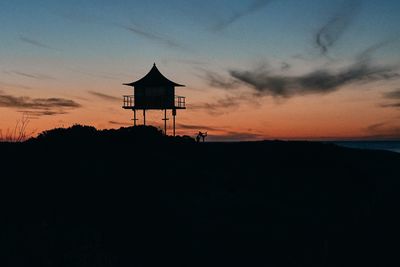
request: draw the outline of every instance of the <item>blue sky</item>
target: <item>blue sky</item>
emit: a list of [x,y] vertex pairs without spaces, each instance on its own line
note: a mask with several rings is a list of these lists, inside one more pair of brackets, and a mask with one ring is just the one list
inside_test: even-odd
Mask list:
[[[263,68],[278,75],[299,76],[324,68],[334,69],[351,65],[364,51],[368,51],[368,60],[379,66],[398,66],[400,58],[398,54],[400,43],[400,1],[390,0],[377,1],[373,0],[344,1],[334,0],[257,0],[184,1],[178,0],[165,1],[89,0],[51,1],[47,0],[5,0],[0,2],[0,81],[1,91],[20,96],[45,97],[54,91],[61,97],[88,97],[85,88],[95,83],[100,92],[116,96],[122,93],[123,89],[107,89],[140,77],[146,73],[154,61],[171,76],[188,85],[189,94],[195,104],[211,96],[215,98],[232,92],[213,87],[210,73],[228,84],[238,77],[229,71],[250,71]],[[258,85],[239,78],[244,91]],[[382,86],[389,90],[398,89],[391,79]],[[28,92],[24,91],[27,87],[34,89]],[[321,42],[316,41],[320,32]]]
[[[292,56],[301,54],[312,55],[319,52],[314,49],[313,36],[320,26],[343,7],[343,1],[278,0],[272,1],[139,1],[73,1],[20,1],[3,1],[0,5],[0,19],[2,31],[2,40],[0,50],[3,60],[17,60],[22,57],[38,56],[55,56],[68,60],[94,60],[112,56],[118,58],[131,55],[141,63],[169,58],[178,59],[182,58],[215,63],[233,65],[237,62],[247,63],[261,57],[276,59],[287,60]],[[354,15],[354,20],[330,53],[338,57],[347,57],[362,49],[381,41],[396,38],[399,34],[400,19],[398,15],[400,8],[400,2],[387,0],[383,1],[364,0]],[[27,41],[31,40],[55,50],[32,49]],[[141,33],[129,32],[128,27],[141,31]],[[396,51],[396,46],[390,49],[393,55]],[[237,18],[228,23],[235,15]],[[388,59],[392,56],[389,52]]]
[[[3,40],[6,39],[8,44],[18,43],[19,34],[31,36],[52,44],[56,47],[64,47],[74,43],[90,45],[98,45],[98,41],[107,41],[108,45],[113,43],[109,38],[119,42],[126,40],[128,34],[121,28],[119,32],[115,28],[127,26],[134,26],[146,32],[152,32],[169,38],[200,53],[204,53],[206,49],[212,47],[209,52],[221,53],[220,49],[233,42],[236,47],[244,48],[244,53],[249,53],[248,43],[244,38],[250,38],[262,48],[261,43],[265,42],[266,52],[269,45],[284,41],[283,54],[299,52],[308,45],[304,43],[323,22],[338,10],[345,1],[316,0],[234,1],[122,1],[105,1],[101,0],[93,1],[23,1],[4,1],[0,4]],[[381,1],[363,0],[357,15],[357,21],[352,25],[347,37],[351,40],[352,30],[357,32],[356,40],[374,41],[378,38],[389,38],[398,33],[400,2],[389,0]],[[218,24],[228,21],[233,15],[244,13],[223,29],[215,30]],[[257,2],[261,3],[252,11],[251,6]]]

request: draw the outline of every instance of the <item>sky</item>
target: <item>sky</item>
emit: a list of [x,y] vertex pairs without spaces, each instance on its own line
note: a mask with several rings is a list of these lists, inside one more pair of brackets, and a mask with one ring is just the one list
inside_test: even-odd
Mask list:
[[[177,134],[194,136],[198,131],[207,131],[211,140],[303,139],[307,140],[400,139],[400,0],[221,0],[217,1],[171,0],[138,1],[118,0],[34,0],[1,0],[0,5],[0,135],[13,130],[17,122],[28,117],[27,133],[34,135],[49,129],[77,124],[92,125],[99,129],[116,128],[132,125],[132,111],[122,109],[122,95],[132,94],[132,88],[121,84],[137,80],[146,75],[154,63],[164,75],[175,82],[186,85],[176,89],[178,95],[186,96],[187,110],[177,110]],[[146,122],[162,128],[162,111],[147,112]],[[168,126],[170,132],[172,125],[169,119]]]

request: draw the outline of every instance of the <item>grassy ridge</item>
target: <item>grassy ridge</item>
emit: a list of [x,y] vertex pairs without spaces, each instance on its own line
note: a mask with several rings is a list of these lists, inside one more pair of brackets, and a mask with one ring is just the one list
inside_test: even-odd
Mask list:
[[273,141],[234,143],[196,143],[189,137],[167,137],[153,127],[122,128],[118,130],[99,131],[90,127],[77,126],[67,129],[54,129],[24,143],[0,144],[2,171],[2,215],[0,242],[0,266],[157,266],[164,265],[187,266],[323,266],[350,265],[379,266],[396,263],[399,194],[400,184],[398,167],[400,162],[400,155],[391,152],[349,149],[322,143]]

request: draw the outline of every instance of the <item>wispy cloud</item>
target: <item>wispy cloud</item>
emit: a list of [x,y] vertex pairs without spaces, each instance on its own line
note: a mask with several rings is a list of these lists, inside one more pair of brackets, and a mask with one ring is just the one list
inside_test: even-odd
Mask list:
[[102,93],[94,91],[86,91],[90,94],[97,97],[107,101],[117,102],[121,102],[123,100],[119,97],[118,97]]
[[98,16],[80,11],[74,10],[72,11],[55,12],[60,16],[68,20],[73,21],[77,21],[82,23],[99,24],[103,26],[114,27],[126,30],[135,35],[148,40],[165,46],[171,48],[187,50],[188,48],[184,45],[180,43],[173,38],[165,34],[162,34],[152,30],[150,30],[143,26],[133,23],[130,25],[125,25],[115,21],[108,19],[104,17]]
[[161,63],[167,64],[171,62],[175,62],[185,64],[198,66],[207,64],[206,62],[198,60],[190,59],[170,59],[172,58],[166,59],[165,58],[161,60],[163,62]]
[[361,0],[346,0],[341,8],[320,28],[317,32],[315,36],[315,42],[317,46],[320,50],[322,54],[327,54],[329,49],[335,44],[351,24],[355,18],[357,13],[360,9],[361,5]]
[[387,122],[382,122],[378,123],[372,124],[366,127],[366,130],[370,132],[375,132],[380,129],[387,124],[385,123]]
[[0,94],[0,107],[23,108],[36,109],[51,108],[55,108],[59,107],[64,108],[77,108],[81,106],[74,101],[69,99],[59,98],[32,98],[24,96],[25,97],[17,97],[10,95]]
[[28,90],[33,88],[25,85],[11,83],[1,82],[0,80],[0,86],[8,88],[15,88]]
[[400,89],[397,89],[389,92],[387,92],[383,94],[385,98],[392,99],[400,99]]
[[217,31],[221,31],[225,29],[234,23],[246,16],[256,12],[268,5],[272,0],[253,0],[252,2],[241,10],[235,12],[231,15],[230,16],[223,19],[215,25],[212,29],[212,30]]
[[110,121],[107,122],[110,124],[120,126],[132,126],[132,123],[124,122],[122,122],[110,120]]
[[389,38],[378,42],[368,47],[363,51],[357,55],[357,59],[361,61],[365,60],[369,60],[373,55],[375,52],[383,48],[388,45],[398,41],[400,39],[397,37],[393,38]]
[[365,128],[365,131],[369,133],[369,134],[368,138],[379,139],[399,139],[400,137],[400,125],[392,122],[387,121],[385,122],[381,122],[370,125]]
[[35,73],[31,73],[15,70],[12,70],[8,71],[3,71],[3,73],[12,75],[16,75],[21,76],[27,78],[35,79],[40,80],[50,80],[55,79],[55,78],[49,75]]
[[61,98],[33,98],[25,96],[18,97],[0,92],[0,107],[12,108],[17,109],[21,112],[28,113],[40,116],[41,115],[48,115],[65,114],[69,110],[79,108],[82,106],[73,100]]
[[80,74],[91,77],[100,78],[111,80],[120,80],[121,77],[125,77],[127,75],[122,75],[118,73],[109,73],[101,72],[89,71],[81,70],[73,68],[65,68],[72,72]]
[[379,106],[386,108],[400,108],[400,102],[396,103],[382,104]]
[[145,30],[145,29],[138,26],[134,26],[133,25],[129,26],[120,26],[123,28],[136,35],[151,41],[157,42],[158,43],[172,48],[187,49],[185,46],[177,42],[177,41],[170,37],[163,34],[157,33],[149,30]]
[[60,115],[67,114],[68,112],[64,110],[49,110],[43,109],[45,110],[18,110],[18,112],[25,114],[29,116],[29,118],[36,118],[42,116],[47,116]]
[[396,90],[391,91],[383,94],[384,98],[392,100],[398,102],[387,103],[381,104],[378,106],[385,108],[392,108],[399,109],[400,107],[400,102],[397,101],[400,100],[400,89],[396,89]]
[[25,43],[38,47],[47,49],[56,50],[60,50],[37,40],[26,37],[22,35],[20,35],[19,38],[19,40]]
[[190,124],[178,123],[177,126],[178,128],[188,130],[196,130],[205,131],[203,130],[212,131],[222,131],[223,129],[219,127],[215,127],[203,125]]

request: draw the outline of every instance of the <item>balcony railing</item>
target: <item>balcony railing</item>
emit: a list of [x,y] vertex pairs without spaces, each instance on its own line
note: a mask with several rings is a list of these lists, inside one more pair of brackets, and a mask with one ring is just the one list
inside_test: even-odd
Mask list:
[[[123,108],[128,109],[134,108],[135,106],[135,96],[133,95],[124,95],[123,98]],[[186,107],[185,97],[181,96],[175,96],[174,101],[174,107],[167,107],[170,108],[185,109]],[[161,101],[160,103],[162,103]]]
[[134,107],[134,95],[124,95],[123,98],[123,108],[130,108]]
[[186,108],[185,97],[181,96],[175,96],[175,107],[180,108]]

